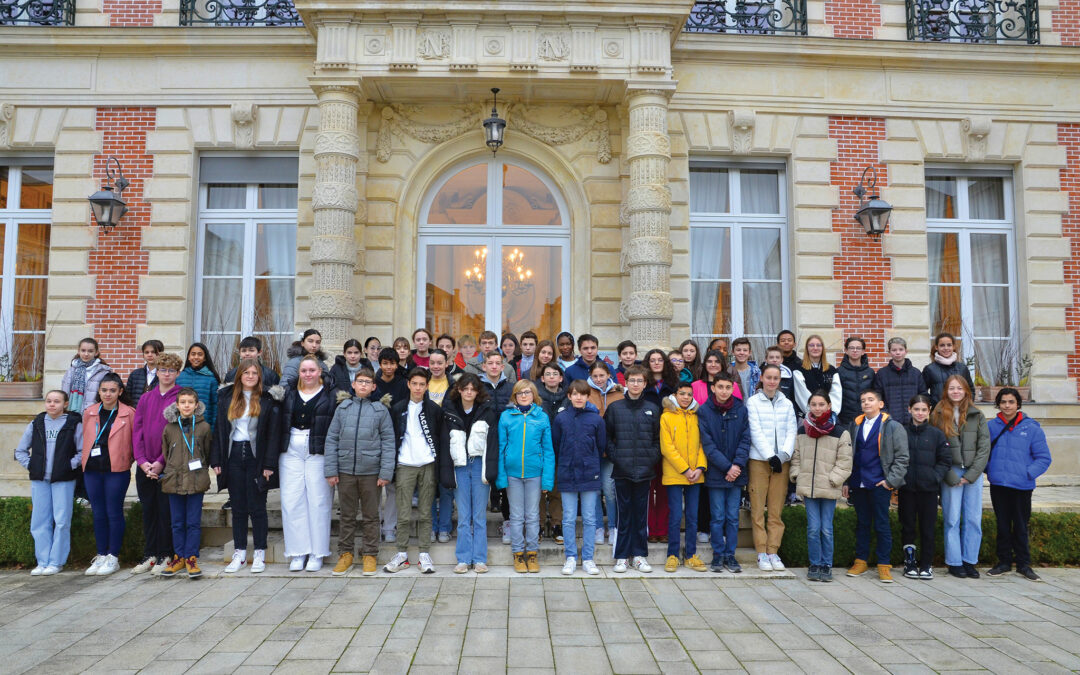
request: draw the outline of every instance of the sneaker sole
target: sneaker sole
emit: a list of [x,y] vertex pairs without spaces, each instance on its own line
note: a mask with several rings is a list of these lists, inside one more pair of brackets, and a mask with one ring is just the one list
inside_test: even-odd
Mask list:
[[363,573],[362,571],[362,576],[375,576],[377,573],[377,571],[364,571]]
[[201,572],[193,574],[189,573],[188,576],[189,579],[197,579],[201,577],[202,576],[202,572]]
[[331,572],[332,576],[337,577],[346,576],[348,572],[348,570],[339,572],[335,570]]

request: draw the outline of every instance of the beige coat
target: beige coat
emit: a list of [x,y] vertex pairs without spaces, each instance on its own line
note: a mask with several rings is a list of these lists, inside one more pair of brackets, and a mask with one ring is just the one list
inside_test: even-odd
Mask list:
[[[796,491],[798,495],[807,498],[839,499],[841,495],[841,488],[851,473],[852,467],[853,452],[849,434],[845,429],[838,436],[828,435],[815,439],[801,432],[796,439],[795,449],[790,465],[790,479],[796,483]],[[838,424],[834,433],[841,429]]]

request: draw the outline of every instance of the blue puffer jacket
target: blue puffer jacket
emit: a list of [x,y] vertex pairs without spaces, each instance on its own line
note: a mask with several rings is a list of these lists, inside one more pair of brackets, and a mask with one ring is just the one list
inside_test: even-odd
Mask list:
[[548,491],[554,489],[555,457],[552,444],[551,427],[547,416],[539,405],[533,404],[525,414],[517,406],[504,410],[499,420],[499,454],[497,488],[502,489],[507,487],[508,477],[527,478],[541,477],[541,490]]
[[213,428],[216,418],[218,389],[220,384],[218,379],[208,367],[203,366],[196,370],[188,367],[178,374],[175,382],[177,386],[182,388],[187,387],[193,389],[198,396],[199,401],[203,403],[206,409],[205,416],[205,421]]
[[[751,442],[747,408],[742,401],[735,399],[732,408],[724,412],[718,408],[714,398],[710,396],[698,411],[698,420],[701,442],[709,464],[705,474],[705,487],[740,487],[746,485],[748,481],[747,465]],[[727,481],[725,476],[733,464],[741,467],[742,471],[739,477],[733,482]]]
[[1006,425],[999,415],[988,421],[989,434],[993,445],[986,468],[987,477],[991,485],[1022,490],[1033,490],[1036,484],[1035,479],[1047,471],[1051,463],[1051,456],[1044,432],[1038,422],[1018,412],[1021,418],[1013,427],[1006,431]]
[[557,480],[559,492],[576,492],[601,490],[600,470],[601,459],[606,450],[607,441],[605,424],[596,407],[587,401],[583,409],[569,407],[557,414],[552,427],[552,438],[556,449],[557,465]]

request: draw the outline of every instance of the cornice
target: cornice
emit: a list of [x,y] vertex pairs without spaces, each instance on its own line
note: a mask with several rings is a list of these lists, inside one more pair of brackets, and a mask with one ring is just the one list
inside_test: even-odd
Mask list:
[[148,55],[157,56],[182,54],[193,55],[241,54],[255,56],[267,55],[278,56],[314,55],[316,39],[303,27],[141,27],[135,28],[95,27],[0,27],[0,56],[15,55]]

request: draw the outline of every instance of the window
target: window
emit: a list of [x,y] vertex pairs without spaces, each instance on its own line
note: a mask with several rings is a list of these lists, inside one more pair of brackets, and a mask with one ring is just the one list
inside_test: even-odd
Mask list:
[[196,338],[206,343],[216,363],[232,363],[238,341],[245,335],[259,336],[264,344],[264,358],[269,363],[279,363],[292,339],[296,265],[297,197],[297,162],[296,158],[204,157],[200,164],[199,227],[195,329]]
[[485,330],[520,333],[531,329],[540,335],[555,335],[568,325],[569,263],[569,222],[563,200],[549,179],[530,166],[512,160],[492,159],[455,166],[438,182],[424,204],[421,215],[418,270],[424,301],[418,308],[417,321],[438,333],[475,336]]
[[691,337],[704,347],[714,336],[751,338],[755,359],[763,361],[765,348],[773,343],[778,332],[787,326],[789,317],[787,282],[786,206],[783,169],[775,165],[693,163],[690,172],[690,225]]
[[0,381],[29,381],[39,379],[42,373],[46,331],[47,286],[51,222],[53,172],[51,159],[0,159]]
[[[1014,229],[1011,174],[991,171],[964,171],[929,168],[926,175],[926,200],[931,333],[948,332],[954,334],[966,345],[974,345],[975,371],[987,380],[994,377],[1015,345],[1017,308]],[[972,356],[972,348],[964,348],[964,356]]]

